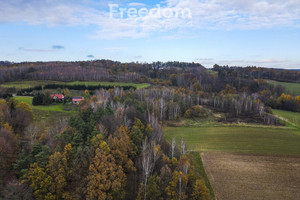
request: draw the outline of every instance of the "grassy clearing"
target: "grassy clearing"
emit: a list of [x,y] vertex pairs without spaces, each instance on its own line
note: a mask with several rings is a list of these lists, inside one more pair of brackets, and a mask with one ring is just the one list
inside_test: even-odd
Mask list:
[[275,154],[296,155],[300,155],[300,130],[291,130],[268,128],[242,127],[201,127],[197,128],[189,127],[168,127],[164,129],[166,138],[169,142],[174,136],[178,141],[182,138],[185,139],[190,150],[203,152],[235,152],[250,153]]
[[82,82],[78,81],[70,82],[52,81],[19,81],[15,82],[8,82],[0,85],[3,87],[7,87],[11,88],[15,87],[17,89],[23,89],[37,86],[41,85],[42,86],[49,84],[55,84],[74,85],[81,85],[96,86],[100,85],[107,86],[132,86],[138,88],[136,89],[146,88],[150,86],[150,84],[142,84],[130,83],[112,82]]
[[72,113],[76,112],[73,110],[77,107],[74,105],[67,105],[69,104],[63,105],[63,104],[45,105],[34,106],[33,107],[32,102],[33,97],[18,96],[13,98],[20,102],[25,102],[32,106],[33,110],[47,111],[58,112],[68,113]]
[[299,112],[295,112],[280,110],[274,109],[272,110],[274,114],[280,117],[287,125],[291,125],[292,126],[300,129],[300,114]]
[[251,123],[227,123],[217,122],[216,120],[212,119],[194,119],[196,120],[190,119],[184,119],[180,122],[174,122],[172,121],[167,123],[167,126],[172,127],[195,127],[193,128],[200,127],[243,127],[262,128],[266,128],[285,129],[293,129],[296,127],[287,126],[283,126],[267,125]]
[[32,101],[33,97],[22,96],[18,96],[13,98],[19,102],[25,102],[32,106]]
[[38,126],[38,127],[42,127],[45,131],[49,128],[53,127],[60,120],[64,118],[68,118],[76,113],[77,110],[79,110],[79,107],[75,105],[67,104],[63,105],[63,104],[50,105],[44,106],[33,106],[32,103],[32,97],[25,97],[21,96],[23,97],[14,97],[17,101],[21,102],[25,102],[32,106],[34,117],[34,124]]
[[33,110],[34,116],[34,122],[41,125],[43,124],[44,127],[50,127],[56,123],[61,119],[64,118],[68,118],[74,114],[71,112],[57,112],[46,110],[41,110],[35,109]]
[[296,95],[300,95],[300,83],[295,83],[281,82],[269,80],[266,81],[269,83],[275,85],[281,85],[285,87],[291,94]]

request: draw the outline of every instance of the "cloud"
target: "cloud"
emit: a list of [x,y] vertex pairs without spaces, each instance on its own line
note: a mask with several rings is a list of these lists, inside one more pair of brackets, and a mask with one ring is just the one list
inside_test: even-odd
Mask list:
[[63,49],[66,47],[59,45],[53,45],[51,48],[47,49],[33,48],[29,48],[19,47],[19,50],[29,52],[52,52]]
[[131,2],[133,3],[129,3],[128,6],[131,7],[145,7],[146,5],[147,4],[136,2]]
[[144,57],[142,56],[134,56],[134,59],[142,59]]
[[[296,28],[300,28],[300,0],[249,0],[245,1],[241,0],[208,0],[204,1],[200,0],[164,0],[160,2],[161,9],[176,9],[185,8],[190,9],[192,18],[189,19],[180,17],[164,18],[165,17],[155,18],[147,16],[132,18],[110,18],[108,3],[120,3],[120,1],[107,2],[107,6],[103,8],[96,6],[96,2],[91,0],[79,1],[58,0],[39,1],[39,0],[16,0],[12,1],[0,1],[0,22],[6,22],[15,23],[24,22],[33,25],[62,26],[87,26],[91,25],[97,29],[90,37],[96,39],[136,38],[144,38],[164,32],[169,32],[176,35],[182,30],[191,30],[190,35],[196,32],[193,30],[252,30],[289,27]],[[150,5],[144,5],[141,3],[134,2],[126,5],[129,6],[143,6],[150,7]]]
[[64,49],[66,47],[59,45],[54,45],[53,44],[52,49]]
[[94,55],[88,55],[87,58],[94,58]]
[[196,58],[193,62],[199,63],[203,65],[207,65],[216,64],[213,62],[215,62],[213,58]]

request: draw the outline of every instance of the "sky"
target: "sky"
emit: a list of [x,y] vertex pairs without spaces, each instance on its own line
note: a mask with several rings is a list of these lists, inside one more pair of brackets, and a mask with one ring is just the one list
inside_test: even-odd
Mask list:
[[206,67],[211,67],[215,64],[235,66],[252,66],[295,69],[300,69],[300,0],[294,0],[157,0],[132,1],[126,0],[11,0],[0,0],[0,60],[13,62],[34,61],[77,61],[101,59],[109,59],[124,62],[179,61],[200,63]]

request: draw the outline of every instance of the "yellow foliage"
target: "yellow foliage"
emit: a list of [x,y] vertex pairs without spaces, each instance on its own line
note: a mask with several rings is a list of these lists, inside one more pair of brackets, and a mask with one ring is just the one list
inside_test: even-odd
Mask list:
[[95,149],[100,147],[102,140],[103,142],[103,138],[102,134],[97,134],[99,135],[94,136],[91,141],[92,145]]
[[121,125],[120,127],[120,131],[126,135],[128,135],[129,137],[130,132],[129,128],[127,126]]
[[147,124],[147,125],[146,129],[145,129],[147,133],[152,133],[153,131],[153,127],[152,129],[151,124]]
[[3,126],[3,127],[13,133],[14,132],[12,126],[11,127],[9,123],[5,123]]
[[110,149],[108,145],[105,141],[102,141],[100,145],[101,150],[107,153],[111,152],[110,151]]
[[170,182],[166,189],[166,192],[169,198],[167,199],[174,200],[181,199],[183,200],[187,198],[187,195],[185,194],[185,190],[188,180],[188,176],[182,173],[183,172],[174,171],[172,180]]
[[209,200],[210,198],[209,190],[206,186],[204,181],[203,178],[199,178],[201,179],[197,179],[196,182],[193,187],[193,192],[191,196],[192,196],[191,200]]
[[49,158],[49,162],[47,166],[47,171],[50,175],[52,178],[52,183],[51,188],[57,199],[71,199],[71,196],[68,191],[65,190],[65,189],[67,185],[67,178],[70,172],[69,169],[68,162],[69,158],[69,154],[72,149],[71,144],[67,144],[64,148],[64,150],[62,154],[60,152],[56,152],[52,155]]
[[31,107],[28,103],[24,102],[20,102],[22,103],[17,104],[16,108],[21,109],[28,112],[30,115],[32,119],[33,117],[33,111]]
[[6,101],[4,99],[0,99],[0,105],[6,104]]
[[89,173],[87,178],[88,182],[87,187],[87,195],[86,199],[89,200],[96,200],[94,199],[103,200],[121,199],[124,195],[123,188],[125,184],[126,180],[126,176],[121,166],[116,166],[115,160],[111,154],[97,147],[94,158],[89,168]]
[[49,189],[51,187],[52,183],[52,179],[44,170],[44,169],[39,167],[37,163],[32,163],[34,164],[31,164],[29,169],[27,173],[24,177],[26,182],[28,182],[32,188],[34,192],[33,193],[36,199],[39,200],[56,200],[55,195],[52,194]]
[[178,165],[178,161],[177,158],[173,157],[172,160],[172,165],[176,167]]

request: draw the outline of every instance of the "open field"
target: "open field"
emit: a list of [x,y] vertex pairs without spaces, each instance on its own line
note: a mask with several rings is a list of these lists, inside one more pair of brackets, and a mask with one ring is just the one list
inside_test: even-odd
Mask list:
[[20,102],[25,102],[32,106],[33,110],[50,111],[59,112],[70,113],[74,113],[74,108],[76,108],[76,105],[67,105],[59,104],[49,105],[45,105],[33,106],[32,103],[32,99],[33,97],[18,96],[13,98]]
[[49,84],[60,84],[64,82],[54,81],[17,81],[15,82],[7,82],[0,85],[2,87],[13,88],[13,87],[17,89],[24,89],[33,87],[41,85],[42,86]]
[[296,155],[300,155],[300,131],[295,129],[266,128],[256,127],[182,127],[168,127],[164,129],[165,136],[168,141],[171,141],[174,136],[179,141],[182,137],[186,140],[188,148],[193,151],[212,152],[233,152],[250,153],[273,154]]
[[55,84],[74,85],[79,85],[96,86],[100,85],[107,86],[132,86],[138,88],[138,89],[142,88],[146,88],[150,86],[149,84],[142,84],[130,83],[112,82],[82,82],[78,81],[70,82],[52,81],[19,81],[15,82],[8,82],[0,85],[3,87],[14,87],[17,89],[23,89],[37,86],[41,85],[42,86],[49,84]]
[[19,102],[25,102],[32,106],[32,101],[33,97],[23,96],[17,96],[13,98]]
[[296,83],[280,82],[271,80],[267,80],[268,83],[275,85],[281,85],[285,87],[291,94],[296,95],[300,95],[300,83]]
[[75,105],[65,104],[66,105],[61,104],[42,106],[33,106],[32,103],[32,97],[27,97],[21,96],[23,97],[14,97],[17,101],[21,102],[25,102],[32,106],[34,117],[34,123],[38,124],[40,126],[44,127],[45,129],[54,126],[60,119],[67,118],[74,114],[79,107]]
[[272,110],[274,114],[280,117],[283,121],[287,123],[287,125],[291,125],[292,126],[300,129],[300,113],[296,112],[295,112],[280,110],[272,109],[274,110]]
[[219,153],[205,152],[200,154],[211,184],[214,190],[215,196],[217,200],[251,200],[255,199],[257,200],[268,199],[285,200],[289,199],[291,200],[300,199],[300,157],[272,156],[250,155],[245,155],[226,153]]
[[146,88],[150,86],[149,84],[143,84],[129,83],[113,82],[86,82],[74,81],[76,82],[70,82],[65,84],[68,85],[79,85],[96,86],[100,85],[107,86],[132,86],[138,88],[136,89]]

